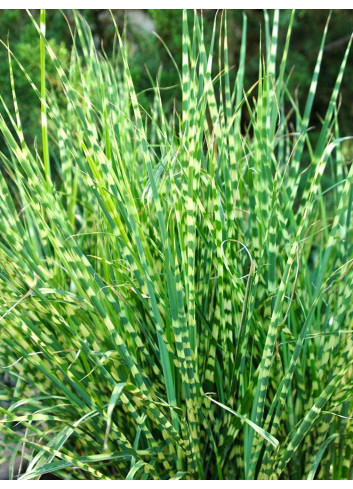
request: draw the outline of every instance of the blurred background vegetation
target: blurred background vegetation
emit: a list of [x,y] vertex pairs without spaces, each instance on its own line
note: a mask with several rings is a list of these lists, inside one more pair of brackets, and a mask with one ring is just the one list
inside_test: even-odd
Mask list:
[[[181,62],[181,21],[182,11],[174,9],[164,10],[112,10],[118,25],[126,34],[130,55],[132,75],[142,104],[148,106],[152,100],[152,92],[147,90],[151,85],[151,78],[155,80],[159,71],[159,83],[163,90],[164,103],[172,107],[179,100],[178,75],[167,51],[155,33],[164,41],[179,67]],[[291,43],[289,66],[293,67],[289,86],[291,93],[295,93],[302,109],[310,82],[324,27],[330,13],[328,10],[297,10]],[[353,10],[332,10],[331,18],[317,94],[313,110],[312,126],[320,125],[320,118],[324,116],[332,89],[347,42],[353,30]],[[35,83],[39,85],[39,44],[37,34],[25,10],[0,10],[0,38],[4,43],[9,42],[12,51],[28,72]],[[264,10],[228,10],[228,24],[230,63],[236,67],[239,55],[243,16],[247,16],[247,35],[248,39],[245,89],[249,88],[258,77],[258,54],[261,31],[263,40]],[[72,39],[69,27],[73,27],[73,16],[70,10],[47,10],[47,38],[65,66],[69,64]],[[40,104],[18,66],[14,64],[15,83],[25,135],[34,141],[39,135]],[[97,47],[111,59],[115,53],[114,30],[110,12],[103,9],[87,9],[80,11],[91,27]],[[342,99],[340,111],[341,135],[352,135],[353,97],[353,58],[351,52],[342,86]],[[6,105],[12,107],[12,97],[6,48],[2,46],[0,50],[0,92]],[[280,45],[284,45],[290,10],[281,10]],[[211,34],[216,10],[203,10],[206,36]],[[47,69],[47,78],[53,89],[60,89],[54,67],[48,62]],[[217,19],[221,22],[222,12],[218,10]],[[35,17],[39,16],[39,11],[31,10]],[[272,11],[267,13],[272,18]],[[216,64],[215,73],[219,70]]]

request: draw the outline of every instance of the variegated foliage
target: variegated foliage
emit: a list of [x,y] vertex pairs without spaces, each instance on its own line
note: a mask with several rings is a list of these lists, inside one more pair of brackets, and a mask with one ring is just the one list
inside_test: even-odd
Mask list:
[[[180,70],[181,112],[165,113],[158,78],[152,85],[154,100],[149,110],[142,109],[131,78],[125,41],[117,34],[118,56],[110,62],[97,51],[85,21],[77,15],[70,69],[66,73],[45,37],[45,11],[36,27],[41,48],[41,87],[28,86],[36,92],[42,108],[42,143],[29,145],[23,137],[12,64],[18,61],[7,45],[15,108],[1,107],[0,130],[8,148],[1,154],[0,249],[1,365],[12,381],[1,390],[1,445],[13,444],[12,459],[21,453],[30,462],[21,479],[32,479],[51,471],[64,478],[99,479],[249,479],[352,478],[352,312],[352,193],[353,169],[343,156],[337,118],[340,87],[350,47],[349,43],[320,126],[312,130],[309,125],[327,32],[323,36],[305,107],[301,111],[289,90],[287,60],[294,14],[291,18],[284,47],[278,47],[279,11],[270,22],[267,12],[257,83],[251,87],[244,86],[246,51],[246,18],[244,14],[239,66],[229,68],[226,12],[217,16],[210,45],[205,45],[201,16],[184,13],[182,59]],[[67,106],[46,88],[45,63],[56,66]],[[219,68],[211,65],[218,49]],[[331,177],[331,187],[323,186],[325,176]],[[234,68],[237,74],[234,85],[231,81]]]

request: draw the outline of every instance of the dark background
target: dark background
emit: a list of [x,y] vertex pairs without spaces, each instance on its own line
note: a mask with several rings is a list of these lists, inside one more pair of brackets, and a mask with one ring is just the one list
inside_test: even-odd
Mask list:
[[[171,106],[179,97],[178,80],[177,74],[167,52],[160,41],[151,31],[155,30],[165,42],[179,65],[181,60],[182,11],[174,9],[164,10],[112,10],[121,31],[126,22],[130,65],[140,102],[145,105],[150,104],[150,92],[143,91],[151,85],[148,73],[155,79],[158,69],[162,66],[160,85],[166,87],[175,87],[162,91],[164,104]],[[297,10],[291,41],[288,67],[293,69],[290,82],[291,94],[297,94],[301,111],[303,109],[319,48],[324,27],[330,12],[326,10]],[[353,30],[353,10],[333,10],[330,23],[317,94],[313,108],[311,125],[317,126],[325,113],[331,92],[349,37]],[[35,83],[39,84],[39,45],[37,33],[25,10],[0,10],[0,37],[5,43],[8,36],[11,49],[23,64]],[[247,53],[245,89],[249,88],[258,77],[260,30],[264,31],[264,12],[260,10],[228,10],[228,24],[230,64],[237,68],[242,30],[242,20],[244,12],[248,18]],[[14,64],[16,88],[22,121],[27,138],[34,140],[39,134],[40,128],[39,120],[40,112],[39,102],[19,68]],[[47,10],[47,37],[64,65],[69,65],[71,40],[69,25],[73,26],[73,11]],[[97,48],[111,58],[114,42],[114,29],[109,11],[97,9],[79,10],[91,27]],[[341,136],[352,135],[353,97],[353,56],[351,52],[343,81],[340,114]],[[13,108],[6,48],[0,46],[0,92],[6,105]],[[280,10],[279,55],[283,47],[291,10]],[[216,10],[203,10],[206,38],[210,38]],[[47,63],[48,80],[55,89],[58,80],[53,66]],[[34,17],[39,18],[39,10],[31,10]],[[271,21],[274,12],[268,11]],[[218,66],[215,61],[215,73]],[[222,12],[218,12],[219,20]]]

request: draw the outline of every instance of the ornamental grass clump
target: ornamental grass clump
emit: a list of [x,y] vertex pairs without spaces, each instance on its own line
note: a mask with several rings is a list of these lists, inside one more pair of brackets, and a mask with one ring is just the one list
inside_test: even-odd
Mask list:
[[[42,10],[39,26],[33,18],[41,48],[41,87],[28,84],[37,94],[41,112],[42,140],[30,145],[23,136],[12,65],[19,62],[7,45],[14,107],[1,106],[0,129],[4,143],[1,155],[0,248],[1,334],[0,355],[2,375],[0,445],[11,447],[9,477],[14,477],[14,459],[22,457],[22,479],[37,479],[48,472],[69,479],[352,479],[352,398],[353,380],[352,329],[353,234],[351,229],[353,166],[343,156],[342,145],[350,143],[339,135],[338,106],[341,83],[350,48],[349,42],[319,128],[309,126],[327,32],[325,28],[310,86],[305,107],[299,108],[288,88],[290,70],[287,63],[294,12],[291,16],[283,49],[278,48],[279,10],[271,21],[265,11],[264,48],[259,54],[259,77],[253,87],[244,86],[246,51],[246,18],[244,14],[240,56],[233,84],[229,64],[226,14],[215,21],[211,42],[205,45],[202,16],[183,13],[182,62],[180,73],[181,110],[165,113],[158,79],[150,82],[154,100],[149,110],[141,106],[130,75],[127,48],[116,28],[118,53],[111,62],[97,51],[85,21],[76,13],[70,66],[64,70],[45,36],[45,14]],[[46,62],[55,65],[65,99],[46,86]],[[212,63],[218,50],[218,76]]]

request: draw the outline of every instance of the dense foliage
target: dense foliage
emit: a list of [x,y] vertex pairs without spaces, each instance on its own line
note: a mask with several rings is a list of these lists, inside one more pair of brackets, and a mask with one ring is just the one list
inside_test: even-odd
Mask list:
[[[314,479],[352,479],[352,398],[353,380],[352,333],[353,237],[352,233],[353,167],[343,154],[338,119],[339,94],[350,49],[348,42],[319,128],[309,129],[327,35],[327,25],[317,50],[318,55],[302,110],[289,88],[289,48],[296,15],[291,14],[283,34],[278,11],[264,17],[264,48],[257,56],[258,78],[252,86],[246,83],[247,19],[244,15],[236,77],[231,79],[226,13],[216,19],[210,36],[206,37],[202,16],[183,14],[181,65],[175,65],[181,98],[180,110],[168,110],[162,100],[160,78],[151,79],[153,98],[149,109],[139,103],[130,70],[128,50],[115,25],[119,49],[112,61],[98,52],[84,17],[74,14],[76,32],[69,61],[65,64],[45,36],[45,12],[37,28],[40,69],[36,80],[9,55],[11,75],[16,64],[31,85],[41,110],[40,145],[25,138],[16,96],[16,80],[10,76],[14,109],[4,101],[1,111],[0,130],[7,147],[1,154],[0,200],[0,314],[1,326],[0,363],[7,377],[1,392],[1,445],[11,447],[9,476],[14,478],[14,459],[22,456],[23,480],[55,472],[60,478],[95,479]],[[47,90],[49,70],[55,72],[60,90]],[[332,186],[322,185],[326,176]],[[281,51],[278,39],[285,36]]]

